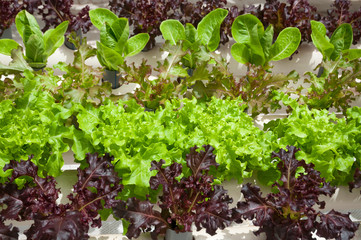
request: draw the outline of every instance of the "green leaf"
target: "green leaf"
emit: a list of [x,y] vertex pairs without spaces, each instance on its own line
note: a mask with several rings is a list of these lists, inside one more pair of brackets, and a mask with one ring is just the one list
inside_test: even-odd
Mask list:
[[107,22],[110,26],[114,23],[113,22],[117,20],[118,18],[114,13],[107,9],[103,8],[97,8],[99,9],[94,9],[89,11],[89,14],[91,21],[95,27],[101,30],[104,25]]
[[[36,35],[31,29],[29,25],[26,25],[24,29],[23,36],[23,43],[26,44],[29,39],[32,35]],[[39,38],[43,38],[43,35],[39,35]]]
[[60,24],[54,29],[51,29],[45,32],[44,36],[45,48],[45,54],[48,56],[52,55],[64,42],[64,35],[67,30],[69,22],[67,21],[65,21]]
[[269,56],[269,61],[277,61],[286,58],[290,57],[297,49],[301,40],[301,34],[298,28],[293,27],[289,27],[287,28],[282,30],[277,38],[276,42],[271,46]]
[[331,56],[334,50],[334,45],[330,43],[329,39],[326,35],[326,28],[323,23],[312,20],[311,21],[311,26],[312,32],[311,37],[313,42],[315,46],[322,54],[324,59],[330,59]]
[[197,34],[197,29],[190,23],[186,23],[185,31],[185,35],[186,41],[187,39],[190,43],[194,43],[198,37],[197,36],[198,32]]
[[138,54],[141,50],[142,51],[148,42],[150,37],[149,36],[147,33],[141,33],[132,37],[127,41],[125,46],[124,49],[124,57],[131,56]]
[[127,40],[128,40],[129,36],[129,26],[128,19],[124,18],[118,18],[111,26],[111,27],[116,37],[116,41],[117,41],[115,48],[115,49],[118,53],[122,54]]
[[202,43],[203,44],[208,47],[209,51],[215,51],[217,48],[219,44],[220,38],[220,27],[223,21],[226,17],[228,15],[228,11],[225,9],[216,9],[206,15],[199,23],[197,29],[198,35],[197,37]]
[[244,64],[251,62],[251,58],[249,49],[246,44],[238,43],[236,43],[232,45],[231,49],[231,53],[234,59],[238,62]]
[[[71,148],[74,153],[74,155],[75,159],[80,160],[81,160],[85,159],[86,153],[89,153],[94,151],[94,147],[86,137],[83,131],[79,131],[73,128],[72,130],[73,132],[72,136],[73,138],[73,143],[72,148]],[[81,116],[78,117],[81,118]]]
[[[101,28],[100,33],[100,41],[103,45],[108,47],[114,50],[117,45],[117,40],[116,36],[111,27],[108,23],[105,23],[103,27]],[[121,54],[121,52],[118,53]]]
[[344,23],[337,27],[337,28],[332,35],[330,41],[330,43],[334,45],[334,50],[331,56],[330,57],[331,60],[335,60],[339,57],[342,50],[345,50],[350,48],[353,40],[353,33],[351,25],[348,23]]
[[19,47],[19,45],[15,40],[11,39],[0,39],[0,54],[2,54],[10,56],[13,49],[15,49]]
[[41,31],[39,26],[34,16],[29,13],[25,10],[21,10],[17,15],[15,19],[16,27],[23,40],[24,38],[24,36],[23,36],[26,26],[30,27],[31,31],[35,34],[39,36],[39,37],[43,35],[42,31]]
[[348,58],[348,61],[351,61],[356,59],[361,58],[361,49],[345,49],[347,50],[343,50],[342,53],[347,60]]
[[31,67],[40,68],[46,66],[46,63],[47,59],[45,53],[45,45],[43,39],[41,38],[37,35],[33,34],[26,43],[25,46],[25,50],[26,54],[25,54],[27,62],[28,62]]
[[8,66],[1,64],[0,65],[0,75],[3,74],[8,74],[24,72],[26,70],[28,70],[32,71],[32,68],[31,68],[23,57],[22,49],[20,46],[16,49],[13,49],[11,53],[12,60],[9,64],[9,66]]
[[186,37],[185,29],[183,25],[177,20],[170,19],[162,22],[160,26],[160,30],[162,33],[163,37],[165,40],[169,40],[172,45],[176,45],[180,40],[184,40]]
[[234,21],[231,29],[233,38],[234,38],[237,43],[243,43],[252,44],[252,40],[254,39],[256,35],[251,32],[254,31],[254,26],[257,25],[256,32],[258,36],[257,38],[260,39],[264,34],[264,28],[262,22],[255,16],[251,14],[243,14],[245,15],[238,16]]
[[264,54],[266,59],[269,59],[269,52],[272,45],[274,32],[274,29],[272,24],[270,24],[264,32],[264,33],[261,39],[260,38],[260,42],[263,48]]
[[106,46],[99,42],[97,42],[97,56],[99,61],[101,65],[105,67],[109,70],[118,70],[119,66],[124,62],[124,57],[114,50]]
[[245,44],[249,48],[250,56],[250,63],[258,65],[263,65],[265,62],[265,58],[263,48],[260,41],[264,34],[264,28],[262,24],[258,18],[250,14],[246,14],[244,15],[238,16],[235,20],[232,25],[232,34],[237,43],[241,43]]

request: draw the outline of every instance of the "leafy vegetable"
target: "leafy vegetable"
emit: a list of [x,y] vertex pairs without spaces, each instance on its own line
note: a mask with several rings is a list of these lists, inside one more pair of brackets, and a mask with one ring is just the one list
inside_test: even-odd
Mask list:
[[106,9],[99,8],[89,11],[90,18],[95,27],[97,27],[100,31],[100,41],[97,42],[97,56],[99,61],[101,65],[105,67],[109,70],[118,70],[119,66],[123,64],[124,58],[128,56],[132,56],[137,54],[144,48],[147,43],[149,39],[149,35],[144,33],[140,34],[134,36],[129,39],[129,26],[127,18],[117,18],[115,14],[110,11]]
[[353,43],[355,44],[359,41],[361,36],[360,27],[361,22],[360,19],[361,13],[361,9],[356,9],[352,12],[349,10],[353,9],[352,5],[352,1],[348,0],[335,0],[332,4],[330,9],[327,10],[327,15],[322,17],[321,21],[326,25],[328,32],[329,37],[338,27],[344,23],[348,23],[352,25],[353,31]]
[[88,32],[92,25],[90,21],[89,13],[89,9],[90,9],[88,5],[79,10],[77,14],[73,14],[71,9],[74,8],[73,4],[73,0],[39,0],[39,4],[38,11],[42,18],[45,23],[45,25],[42,30],[44,31],[48,30],[52,26],[56,26],[60,24],[65,21],[69,21],[69,27],[67,33],[69,33],[72,31],[76,31],[80,29],[84,33]]
[[220,165],[217,171],[210,173],[218,178],[219,182],[233,178],[240,180],[245,177],[250,177],[255,169],[267,170],[271,167],[269,154],[273,149],[275,140],[271,132],[265,133],[254,125],[251,118],[244,112],[245,105],[240,106],[243,102],[234,100],[224,100],[213,98],[209,103],[199,103],[196,99],[190,100],[185,99],[181,101],[166,102],[164,107],[152,112],[144,112],[144,109],[133,101],[124,102],[120,101],[115,104],[109,100],[97,109],[91,106],[80,107],[77,117],[81,131],[77,137],[78,146],[72,148],[76,159],[81,160],[86,152],[110,153],[118,163],[116,169],[122,176],[126,191],[124,193],[132,193],[124,197],[142,197],[149,192],[149,180],[152,175],[149,171],[150,162],[155,159],[164,159],[168,165],[174,160],[180,163],[185,163],[183,153],[201,141],[214,146],[217,157],[217,161]]
[[[175,77],[184,76],[187,74],[186,70],[181,67],[178,62],[169,61],[166,59],[163,66],[159,66],[159,78],[155,79],[150,79],[152,72],[152,67],[146,64],[145,59],[138,67],[133,63],[132,67],[125,64],[122,67],[128,74],[121,78],[126,84],[131,83],[137,83],[140,87],[134,90],[134,92],[126,94],[123,98],[134,98],[139,105],[149,109],[154,110],[164,105],[166,100],[177,99],[186,92],[187,86],[179,83],[175,81]],[[185,52],[179,51],[179,55],[174,56],[172,60],[182,56]]]
[[[326,36],[326,29],[324,25],[320,22],[315,21],[311,21],[312,32],[311,36],[314,44],[318,50],[322,53],[324,60],[331,60],[335,61],[340,55],[342,51],[349,49],[352,43],[353,36],[352,33],[352,28],[350,24],[343,24],[338,27],[333,33],[330,39]],[[360,56],[361,58],[361,51]]]
[[[157,174],[150,179],[150,187],[155,190],[162,184],[163,193],[158,204],[162,211],[153,210],[153,205],[148,200],[142,201],[135,198],[131,198],[114,208],[114,213],[116,217],[123,218],[130,222],[127,234],[128,238],[138,237],[141,232],[146,232],[151,231],[152,239],[157,239],[158,234],[164,234],[166,229],[169,228],[178,232],[187,232],[191,231],[191,226],[194,222],[198,231],[202,228],[206,228],[207,233],[211,235],[215,234],[218,228],[223,229],[230,225],[232,212],[228,206],[232,201],[222,186],[216,185],[212,186],[213,177],[208,174],[210,168],[219,166],[215,160],[215,156],[213,153],[214,148],[208,145],[203,147],[205,151],[197,151],[197,147],[191,148],[190,152],[186,157],[187,166],[191,171],[190,176],[177,179],[182,173],[182,165],[178,163],[174,163],[168,167],[162,168],[165,161],[161,159],[160,163],[153,160],[151,170],[157,170]],[[153,231],[151,226],[155,226]]]
[[0,168],[1,166],[0,177],[6,176],[2,171],[3,166],[8,163],[12,159],[20,159],[35,153],[33,161],[37,164],[40,170],[39,174],[45,169],[50,175],[55,176],[59,175],[61,166],[63,165],[63,160],[62,153],[69,150],[69,146],[65,139],[71,139],[75,128],[70,128],[65,126],[67,121],[72,114],[72,110],[67,109],[59,104],[56,104],[54,99],[49,91],[45,91],[40,82],[40,77],[34,75],[27,70],[24,73],[25,77],[20,79],[14,79],[14,83],[17,90],[11,88],[6,90],[5,93],[13,92],[11,97],[3,97],[9,100],[0,101],[0,107],[2,113],[0,116],[1,128],[0,144],[1,148],[0,153]]
[[202,52],[206,51],[202,49],[201,46],[205,46],[210,53],[216,50],[219,44],[220,38],[220,27],[223,21],[227,17],[228,11],[224,9],[216,9],[206,15],[199,23],[196,29],[191,23],[187,23],[185,29],[179,21],[173,20],[164,20],[160,26],[160,29],[162,33],[164,39],[170,41],[171,45],[176,45],[180,40],[184,41],[183,49],[188,49],[191,51],[182,59],[184,65],[192,69],[195,69],[195,62],[209,58]]
[[268,239],[314,239],[311,233],[315,231],[318,236],[328,239],[349,239],[353,238],[358,228],[359,224],[353,223],[348,214],[343,214],[333,210],[327,213],[323,213],[314,209],[316,203],[320,209],[324,208],[326,202],[318,200],[320,195],[325,195],[332,196],[336,189],[330,186],[324,179],[320,177],[320,173],[313,169],[314,164],[308,164],[303,160],[297,160],[295,154],[300,150],[292,146],[287,146],[287,152],[283,148],[277,153],[272,153],[272,158],[280,158],[277,167],[281,173],[280,179],[271,186],[277,189],[277,193],[270,193],[263,197],[259,187],[253,186],[249,183],[243,186],[241,192],[243,193],[245,200],[237,203],[237,207],[234,211],[233,216],[237,222],[242,222],[241,218],[252,220],[255,226],[260,226],[259,230],[253,233],[258,236],[261,233],[265,233]]
[[[223,9],[216,9],[207,15],[199,24],[197,30],[193,25],[188,24],[184,27],[179,21],[170,19],[165,21],[160,25],[160,29],[166,42],[161,50],[168,53],[164,61],[158,61],[158,67],[153,70],[143,62],[138,68],[133,65],[133,67],[124,66],[123,68],[128,74],[122,79],[126,82],[130,82],[139,84],[139,88],[135,90],[134,94],[129,94],[128,97],[134,97],[138,103],[147,108],[155,109],[160,106],[164,106],[165,101],[193,95],[200,99],[204,99],[209,100],[215,91],[215,86],[221,86],[220,81],[218,78],[224,71],[225,66],[220,57],[213,53],[219,45],[219,33],[221,24],[228,12]],[[222,72],[218,71],[216,77],[213,71],[207,70],[210,65],[214,70],[222,69]],[[151,72],[155,79],[149,79]],[[186,90],[193,87],[193,92]]]
[[244,14],[236,18],[232,25],[232,35],[236,42],[231,49],[232,56],[239,62],[244,64],[249,63],[265,66],[270,61],[277,61],[291,56],[297,49],[301,39],[300,31],[297,28],[291,27],[285,29],[280,32],[274,44],[272,44],[274,30],[272,24],[265,30],[260,20],[256,17],[250,14]]
[[[74,187],[73,193],[68,196],[71,203],[63,204],[57,204],[56,201],[60,192],[56,187],[55,178],[45,175],[45,179],[38,176],[38,167],[31,161],[31,157],[26,161],[17,162],[13,160],[5,166],[4,170],[12,170],[12,175],[5,184],[0,184],[0,196],[1,216],[6,219],[12,219],[20,221],[27,220],[35,220],[29,229],[25,231],[25,235],[30,239],[69,239],[73,240],[78,239],[88,239],[89,223],[93,227],[101,227],[101,221],[98,217],[98,211],[104,208],[113,208],[119,201],[114,199],[121,190],[120,179],[114,171],[114,168],[111,163],[113,158],[108,155],[100,157],[96,154],[88,154],[86,160],[87,166],[83,169],[78,169],[78,181]],[[16,185],[20,183],[21,189]],[[16,232],[15,228],[11,236]]]
[[361,186],[361,172],[359,168],[358,167],[355,171],[354,176],[354,180],[351,182],[349,182],[349,189],[351,193],[354,188],[360,188]]
[[248,106],[248,112],[255,116],[261,113],[269,113],[281,108],[278,100],[274,100],[275,93],[274,91],[286,93],[290,93],[294,91],[289,87],[291,80],[296,84],[300,77],[296,71],[291,71],[288,75],[280,74],[274,74],[270,73],[271,66],[265,67],[250,64],[246,64],[248,70],[245,75],[239,78],[233,77],[225,78],[222,82],[225,87],[224,94],[234,98],[241,98]]
[[227,16],[224,20],[220,29],[220,42],[223,44],[227,43],[231,35],[230,32],[231,25],[235,17],[239,15],[238,9],[235,5],[230,8],[226,8],[227,0],[214,1],[216,0],[200,0],[194,2],[188,1],[181,6],[181,10],[183,14],[181,15],[179,20],[183,23],[190,23],[196,27],[197,27],[204,17],[215,9],[223,9],[228,11],[233,14]]
[[[52,71],[49,71],[40,77],[43,84],[47,89],[51,91],[56,101],[61,103],[68,108],[70,108],[76,103],[83,103],[81,104],[91,103],[96,106],[101,104],[107,97],[115,99],[111,91],[111,86],[106,82],[102,83],[103,71],[99,68],[94,67],[87,64],[86,61],[90,58],[96,56],[96,49],[87,44],[87,40],[84,36],[80,44],[78,39],[69,39],[76,47],[77,51],[74,52],[74,59],[72,64],[67,64],[63,62],[60,62],[54,66],[65,72],[61,79],[53,75]],[[55,78],[54,84],[49,85],[47,82],[49,78]],[[59,85],[58,82],[62,82]]]
[[257,11],[257,15],[262,16],[261,20],[265,26],[273,25],[275,32],[275,38],[279,35],[282,30],[288,27],[295,27],[299,29],[301,34],[301,41],[310,42],[311,40],[311,31],[310,20],[320,20],[320,15],[317,11],[317,9],[306,0],[290,0],[283,2],[272,0],[267,0],[262,10],[261,9]]
[[2,35],[4,31],[10,27],[12,23],[14,23],[16,15],[17,15],[20,10],[20,6],[19,1],[9,0],[1,0],[0,2],[1,6],[0,11],[0,36]]
[[284,95],[277,95],[275,100],[282,100],[284,104],[292,109],[291,113],[287,118],[274,120],[264,125],[264,130],[271,130],[275,135],[279,148],[285,148],[288,144],[302,149],[297,154],[297,159],[304,159],[308,164],[313,162],[316,170],[321,172],[321,176],[325,178],[327,182],[331,182],[334,184],[345,184],[351,180],[353,171],[355,167],[355,157],[358,157],[358,144],[355,140],[360,132],[354,122],[347,123],[346,118],[337,118],[335,114],[325,110],[320,110],[312,109],[311,111],[307,105],[299,105],[297,102]]
[[[64,41],[64,35],[68,26],[68,22],[64,22],[59,25],[55,29],[49,30],[43,35],[35,18],[31,14],[24,10],[17,14],[15,21],[19,33],[23,40],[25,48],[25,58],[31,67],[36,68],[42,68],[46,66],[48,57],[54,53],[56,49],[62,45]],[[19,46],[14,40],[6,39],[0,39],[0,45],[5,46],[0,49],[0,53],[8,55],[11,55],[12,50]]]
[[315,69],[319,69],[319,74],[317,75],[311,72],[306,73],[309,77],[304,81],[312,84],[311,85],[306,94],[301,95],[303,88],[301,85],[298,90],[301,103],[307,103],[310,107],[320,109],[334,107],[338,110],[342,110],[345,114],[347,108],[350,107],[351,101],[355,100],[361,90],[361,86],[357,79],[360,78],[360,68],[358,59],[361,57],[361,50],[357,49],[350,49],[352,41],[352,29],[350,24],[343,23],[335,30],[330,39],[326,36],[326,28],[321,22],[311,21],[312,31],[312,35],[311,36],[315,46],[323,55],[323,62]]
[[9,64],[8,66],[4,65],[0,63],[0,75],[6,75],[13,74],[18,75],[26,70],[30,70],[31,72],[32,68],[29,65],[24,58],[22,51],[22,49],[20,46],[16,46],[16,48],[12,49],[11,52],[11,56],[12,60]]

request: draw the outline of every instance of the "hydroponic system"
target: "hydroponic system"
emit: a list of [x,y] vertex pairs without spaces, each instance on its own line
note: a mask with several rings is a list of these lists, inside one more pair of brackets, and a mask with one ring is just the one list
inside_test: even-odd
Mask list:
[[31,0],[18,1],[0,0],[0,240],[25,239],[47,240],[52,239],[257,239],[334,239],[338,240],[361,239],[359,224],[361,220],[361,104],[361,2],[345,0],[232,1],[194,0],[75,1],[69,0]]

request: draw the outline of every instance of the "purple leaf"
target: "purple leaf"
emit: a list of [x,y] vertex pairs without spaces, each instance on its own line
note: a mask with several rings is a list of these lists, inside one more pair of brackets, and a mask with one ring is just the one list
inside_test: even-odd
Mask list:
[[191,148],[189,154],[187,154],[186,158],[187,166],[192,170],[193,174],[193,176],[197,178],[198,177],[203,174],[203,171],[207,173],[210,169],[211,165],[212,166],[218,167],[219,165],[215,160],[216,156],[213,154],[214,148],[209,145],[205,145],[202,147],[206,150],[204,151],[197,152],[198,147],[196,146]]
[[266,199],[262,197],[262,193],[260,192],[260,188],[257,186],[252,186],[249,182],[242,187],[241,191],[246,201],[237,203],[237,208],[233,209],[233,217],[237,223],[242,223],[241,217],[251,220],[257,217],[253,222],[255,226],[260,226],[265,224],[265,222],[272,221],[272,216],[277,210],[273,206],[268,203]]
[[222,188],[224,187],[215,184],[213,193],[208,195],[209,199],[208,199],[196,209],[195,225],[196,225],[198,232],[202,227],[205,228],[207,233],[211,235],[215,235],[218,228],[223,229],[231,224],[232,220],[232,210],[229,209],[228,205],[234,201],[227,195],[227,191]]
[[[55,204],[58,197],[59,189],[55,188],[55,181],[53,177],[40,178],[37,174],[38,170],[37,166],[31,162],[31,157],[26,161],[12,161],[4,167],[4,170],[12,169],[13,173],[8,182],[4,184],[0,184],[0,220],[6,219],[25,220],[36,220],[30,229],[25,233],[29,239],[88,239],[89,222],[98,227],[101,226],[101,220],[96,218],[99,210],[116,206],[120,201],[115,199],[121,189],[120,179],[117,175],[111,162],[114,159],[107,154],[103,157],[100,157],[96,154],[88,154],[86,159],[89,165],[86,169],[78,169],[78,174],[79,180],[74,186],[74,194],[68,196],[72,204]],[[19,178],[26,181],[20,190],[14,181]],[[0,226],[4,233],[10,229],[3,226]],[[17,229],[12,229],[14,234]]]
[[42,17],[42,18],[45,23],[45,25],[42,30],[44,31],[49,29],[51,26],[55,26],[59,25],[62,21],[69,21],[68,33],[81,29],[83,33],[88,32],[90,27],[92,26],[89,15],[89,6],[86,6],[79,11],[77,15],[73,14],[71,10],[73,7],[73,0],[41,0],[41,8],[38,7],[38,12]]
[[177,181],[175,178],[179,176],[182,172],[182,165],[178,163],[174,163],[171,165],[163,169],[162,166],[165,162],[162,158],[159,162],[153,161],[151,162],[151,166],[150,170],[157,170],[158,172],[156,176],[151,177],[150,181],[150,185],[151,189],[155,190],[158,189],[159,185],[163,185],[163,191],[169,192],[169,187]]
[[343,214],[332,209],[329,213],[325,214],[320,214],[321,221],[317,223],[316,227],[317,231],[317,235],[323,237],[327,239],[331,239],[335,238],[337,240],[342,240],[351,239],[355,236],[355,232],[358,230],[359,224],[352,222],[349,216],[351,214]]
[[338,213],[332,210],[329,214],[323,214],[313,209],[314,205],[318,204],[320,209],[324,208],[325,203],[319,200],[319,195],[325,195],[332,196],[335,190],[335,188],[326,183],[324,178],[321,178],[319,172],[313,169],[313,164],[306,164],[304,160],[297,161],[295,153],[300,150],[292,146],[287,146],[287,151],[282,149],[277,153],[273,153],[271,157],[278,157],[280,161],[278,162],[277,166],[281,173],[280,181],[272,185],[279,191],[276,193],[270,193],[266,197],[262,197],[259,187],[255,187],[248,183],[242,187],[242,192],[246,201],[236,203],[238,207],[233,210],[233,217],[236,222],[242,222],[242,218],[252,220],[255,226],[260,226],[259,230],[254,233],[258,235],[264,231],[268,239],[298,239],[305,240],[314,239],[311,233],[317,230],[317,235],[328,239],[332,238],[341,239],[350,239],[358,228],[358,224],[353,224],[348,215]]
[[68,197],[72,203],[73,209],[81,212],[83,221],[87,224],[92,222],[92,227],[100,227],[101,223],[100,219],[95,219],[98,215],[98,210],[105,208],[109,209],[116,206],[121,200],[115,200],[115,198],[121,190],[122,186],[120,183],[121,179],[114,170],[114,167],[111,162],[115,159],[107,154],[102,157],[98,157],[98,154],[87,154],[86,160],[89,165],[86,169],[78,169],[78,181],[74,186],[74,193],[68,195]]
[[138,237],[141,231],[151,231],[152,238],[156,239],[159,234],[163,234],[167,228],[171,229],[177,232],[190,232],[194,222],[198,230],[204,227],[209,234],[214,235],[218,228],[223,229],[231,224],[232,218],[232,211],[228,206],[232,201],[225,190],[220,186],[212,185],[214,181],[213,177],[208,175],[210,166],[217,166],[215,159],[216,156],[212,153],[213,147],[204,145],[205,151],[196,152],[197,147],[191,148],[190,154],[187,155],[187,164],[191,169],[193,174],[187,177],[183,176],[180,180],[175,179],[182,173],[182,165],[178,163],[174,163],[167,167],[163,168],[164,160],[157,162],[153,161],[151,170],[157,170],[157,174],[150,179],[150,185],[152,189],[158,189],[159,185],[163,185],[163,194],[159,198],[158,205],[161,209],[160,213],[153,210],[153,205],[148,201],[141,201],[134,198],[129,199],[127,203],[123,202],[114,209],[115,216],[126,219],[130,222],[127,235],[127,238]]
[[[167,228],[169,228],[168,224],[162,217],[160,212],[153,210],[154,204],[151,204],[148,200],[144,201],[141,201],[135,198],[129,198],[127,202],[121,202],[117,207],[113,208],[113,212],[116,217],[123,218],[130,222],[126,236],[131,239],[132,238],[138,238],[141,232],[151,232],[152,239],[158,239],[155,237],[159,234],[164,234]],[[156,227],[152,230],[152,226]]]
[[12,23],[14,23],[15,18],[17,14],[21,9],[19,1],[11,0],[0,0],[1,7],[0,10],[0,37],[3,33],[3,31],[10,27]]
[[[13,169],[13,173],[8,183],[0,185],[0,206],[4,204],[8,206],[0,213],[8,219],[25,220],[31,220],[35,214],[39,212],[45,215],[59,213],[60,209],[56,203],[60,190],[55,187],[56,186],[55,179],[49,176],[42,178],[38,176],[38,168],[35,164],[31,162],[31,156],[29,160],[17,162],[13,160],[3,168],[4,170]],[[18,189],[18,188],[14,181],[21,177],[31,177],[34,182],[26,182],[22,189]]]
[[354,180],[353,182],[349,182],[349,189],[351,193],[354,188],[360,188],[361,186],[361,171],[358,167],[355,171],[354,176]]
[[46,240],[50,239],[65,240],[85,240],[89,238],[88,234],[89,226],[85,226],[82,222],[82,214],[77,211],[68,211],[62,215],[55,215],[43,217],[39,217],[35,218],[35,222],[28,230],[24,232],[28,239]]
[[[2,210],[0,212],[1,216],[2,216],[7,219],[21,220],[21,218],[25,218],[24,220],[28,219],[29,218],[22,216],[24,215],[19,213],[25,211],[23,200],[23,190],[18,190],[17,184],[13,184],[9,183],[5,185],[1,185],[0,190],[0,206]],[[5,205],[6,207],[3,206]]]

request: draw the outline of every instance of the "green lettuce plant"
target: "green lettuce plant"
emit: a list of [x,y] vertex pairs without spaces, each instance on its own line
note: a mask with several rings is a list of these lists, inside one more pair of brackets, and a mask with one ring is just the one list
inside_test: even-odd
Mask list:
[[312,108],[320,109],[334,107],[338,110],[341,110],[345,113],[351,102],[360,94],[361,88],[361,84],[357,81],[361,76],[361,65],[358,59],[361,57],[361,49],[350,49],[353,39],[353,31],[350,24],[344,23],[337,27],[329,39],[326,34],[326,28],[321,22],[311,21],[312,35],[311,33],[312,40],[315,46],[322,54],[323,58],[321,63],[315,68],[319,70],[317,75],[311,72],[307,72],[305,81],[312,85],[308,88],[306,94],[301,94],[303,87],[301,86],[298,90],[300,97],[300,102],[305,103]]
[[[17,90],[13,92],[12,99],[6,99],[0,102],[0,107],[1,111],[0,118],[0,132],[2,133],[0,137],[0,169],[12,159],[25,159],[33,153],[35,157],[31,160],[39,167],[38,173],[41,177],[44,170],[53,176],[60,175],[63,162],[62,153],[69,151],[69,143],[71,143],[71,138],[76,135],[74,132],[74,127],[67,127],[66,122],[72,114],[72,110],[66,108],[56,103],[51,93],[45,90],[40,83],[39,76],[35,76],[31,71],[26,70],[23,77],[16,83]],[[0,178],[8,176],[1,170],[0,170]]]
[[118,71],[122,64],[123,64],[126,57],[133,56],[139,53],[146,45],[149,39],[149,35],[145,33],[141,33],[129,38],[129,26],[128,19],[124,18],[119,18],[108,9],[98,8],[99,9],[90,10],[89,14],[91,21],[95,27],[99,29],[100,33],[100,41],[97,42],[97,56],[101,65],[110,70]]
[[[209,82],[219,82],[217,78],[208,69],[209,65],[215,68],[225,67],[214,52],[218,47],[220,39],[219,35],[221,23],[227,15],[228,11],[223,9],[216,9],[207,15],[199,24],[197,30],[192,24],[188,24],[184,27],[178,20],[166,20],[161,23],[160,29],[166,42],[161,49],[168,54],[163,61],[158,61],[158,65],[155,69],[143,62],[138,66],[124,66],[123,69],[127,74],[121,77],[124,82],[130,82],[139,84],[139,88],[135,89],[134,93],[129,94],[124,98],[134,98],[142,106],[153,110],[164,105],[167,100],[183,97],[191,97],[192,94],[198,98],[201,98],[206,95],[210,100],[211,95],[207,95],[203,81],[208,80],[207,85],[213,85]],[[194,89],[191,91],[187,91],[189,87]],[[151,75],[156,77],[153,79],[149,78]],[[220,62],[215,62],[216,58]]]
[[288,75],[280,74],[272,74],[270,61],[278,61],[290,57],[298,48],[301,38],[300,31],[294,27],[289,27],[282,30],[279,34],[275,42],[273,44],[274,34],[274,27],[270,24],[265,30],[261,21],[256,16],[249,14],[244,14],[236,18],[232,25],[232,35],[236,42],[231,48],[231,53],[235,60],[247,66],[247,74],[240,79],[230,78],[226,84],[227,94],[233,97],[241,96],[244,101],[247,102],[253,115],[255,115],[261,112],[268,113],[269,109],[273,110],[279,108],[279,104],[272,102],[272,94],[273,90],[278,90],[286,92],[291,91],[288,89],[289,81],[297,82],[299,77],[297,72],[291,71]]
[[[272,131],[275,135],[277,148],[285,148],[288,144],[301,149],[296,155],[297,159],[303,159],[308,163],[313,163],[316,170],[321,172],[321,176],[325,178],[327,182],[331,182],[336,185],[345,184],[352,179],[354,170],[360,164],[360,151],[359,140],[360,128],[355,120],[348,120],[345,118],[337,118],[335,114],[325,109],[321,110],[313,109],[310,110],[307,105],[298,105],[297,100],[289,98],[286,94],[277,94],[275,101],[282,101],[284,105],[290,107],[292,111],[288,118],[273,120],[263,126],[265,131]],[[349,113],[354,119],[358,119],[357,108]],[[271,177],[269,179],[264,181],[270,181]]]
[[[191,23],[187,23],[185,27],[177,20],[172,19],[163,21],[160,26],[161,31],[164,39],[169,41],[170,45],[178,45],[184,50],[190,50],[186,55],[182,57],[182,62],[184,66],[191,69],[195,69],[197,63],[201,60],[210,60],[210,54],[206,52],[214,52],[218,48],[220,40],[220,28],[223,21],[226,18],[228,11],[224,9],[216,9],[209,13],[201,20],[196,29]],[[182,40],[182,44],[178,43]]]
[[[228,11],[223,9],[216,9],[205,16],[196,29],[192,24],[188,23],[184,27],[182,23],[177,20],[170,19],[163,21],[160,25],[160,29],[166,42],[161,49],[168,54],[163,61],[158,61],[158,67],[153,69],[144,62],[138,67],[133,66],[127,67],[126,72],[129,74],[124,77],[124,81],[136,83],[140,86],[134,93],[127,96],[136,99],[138,103],[147,108],[154,109],[164,105],[167,100],[182,97],[191,97],[192,94],[198,98],[207,96],[209,100],[212,95],[207,93],[212,91],[209,86],[213,86],[215,82],[219,83],[219,79],[214,76],[208,69],[209,65],[213,68],[223,68],[225,64],[220,59],[214,52],[218,47],[220,39],[220,26],[227,15]],[[148,79],[152,73],[155,79]],[[188,88],[192,88],[192,91],[187,91]]]
[[[111,85],[107,82],[102,82],[103,70],[99,67],[94,67],[86,63],[89,58],[96,56],[96,49],[87,44],[87,38],[79,39],[73,39],[70,37],[69,41],[73,43],[77,50],[74,53],[74,60],[70,65],[62,61],[53,66],[65,72],[61,77],[54,75],[53,71],[49,70],[40,77],[45,88],[49,90],[53,95],[57,102],[61,103],[65,106],[70,109],[74,104],[79,103],[84,105],[90,103],[96,106],[101,105],[104,100],[108,98],[117,99],[111,92]],[[47,84],[49,78],[54,79],[51,84]]]
[[240,105],[241,101],[212,98],[210,102],[200,103],[195,99],[169,102],[165,102],[165,107],[153,112],[145,112],[143,108],[133,101],[115,103],[108,101],[98,108],[87,106],[79,106],[79,112],[77,116],[81,133],[77,137],[77,144],[72,147],[76,159],[81,160],[85,157],[85,152],[109,152],[117,162],[116,171],[123,176],[123,183],[126,190],[122,193],[131,196],[143,197],[149,190],[149,180],[152,174],[149,170],[151,161],[157,159],[164,159],[167,166],[173,160],[185,166],[184,155],[190,147],[202,142],[214,145],[217,161],[220,165],[216,172],[210,173],[217,177],[218,181],[234,178],[239,180],[251,176],[253,171],[257,169],[266,170],[270,168],[269,154],[272,150],[273,133],[264,133],[254,125],[252,119],[244,111],[245,105]]
[[[37,69],[42,68],[46,66],[48,57],[52,55],[64,42],[64,35],[67,29],[68,25],[68,21],[63,22],[54,29],[50,29],[43,34],[34,16],[33,16],[25,10],[23,10],[16,15],[15,21],[17,29],[23,41],[25,49],[25,58],[29,65],[33,68]],[[19,44],[13,40],[9,39],[0,39],[0,53],[7,55],[11,55],[12,50],[18,48]]]
[[286,28],[280,32],[275,42],[273,43],[274,30],[273,25],[269,25],[265,31],[261,21],[256,16],[249,14],[244,14],[236,18],[232,25],[232,35],[236,43],[232,45],[231,52],[236,61],[245,64],[250,63],[255,65],[268,66],[270,61],[278,61],[290,57],[297,49],[301,39],[300,31],[294,27],[290,27]]

